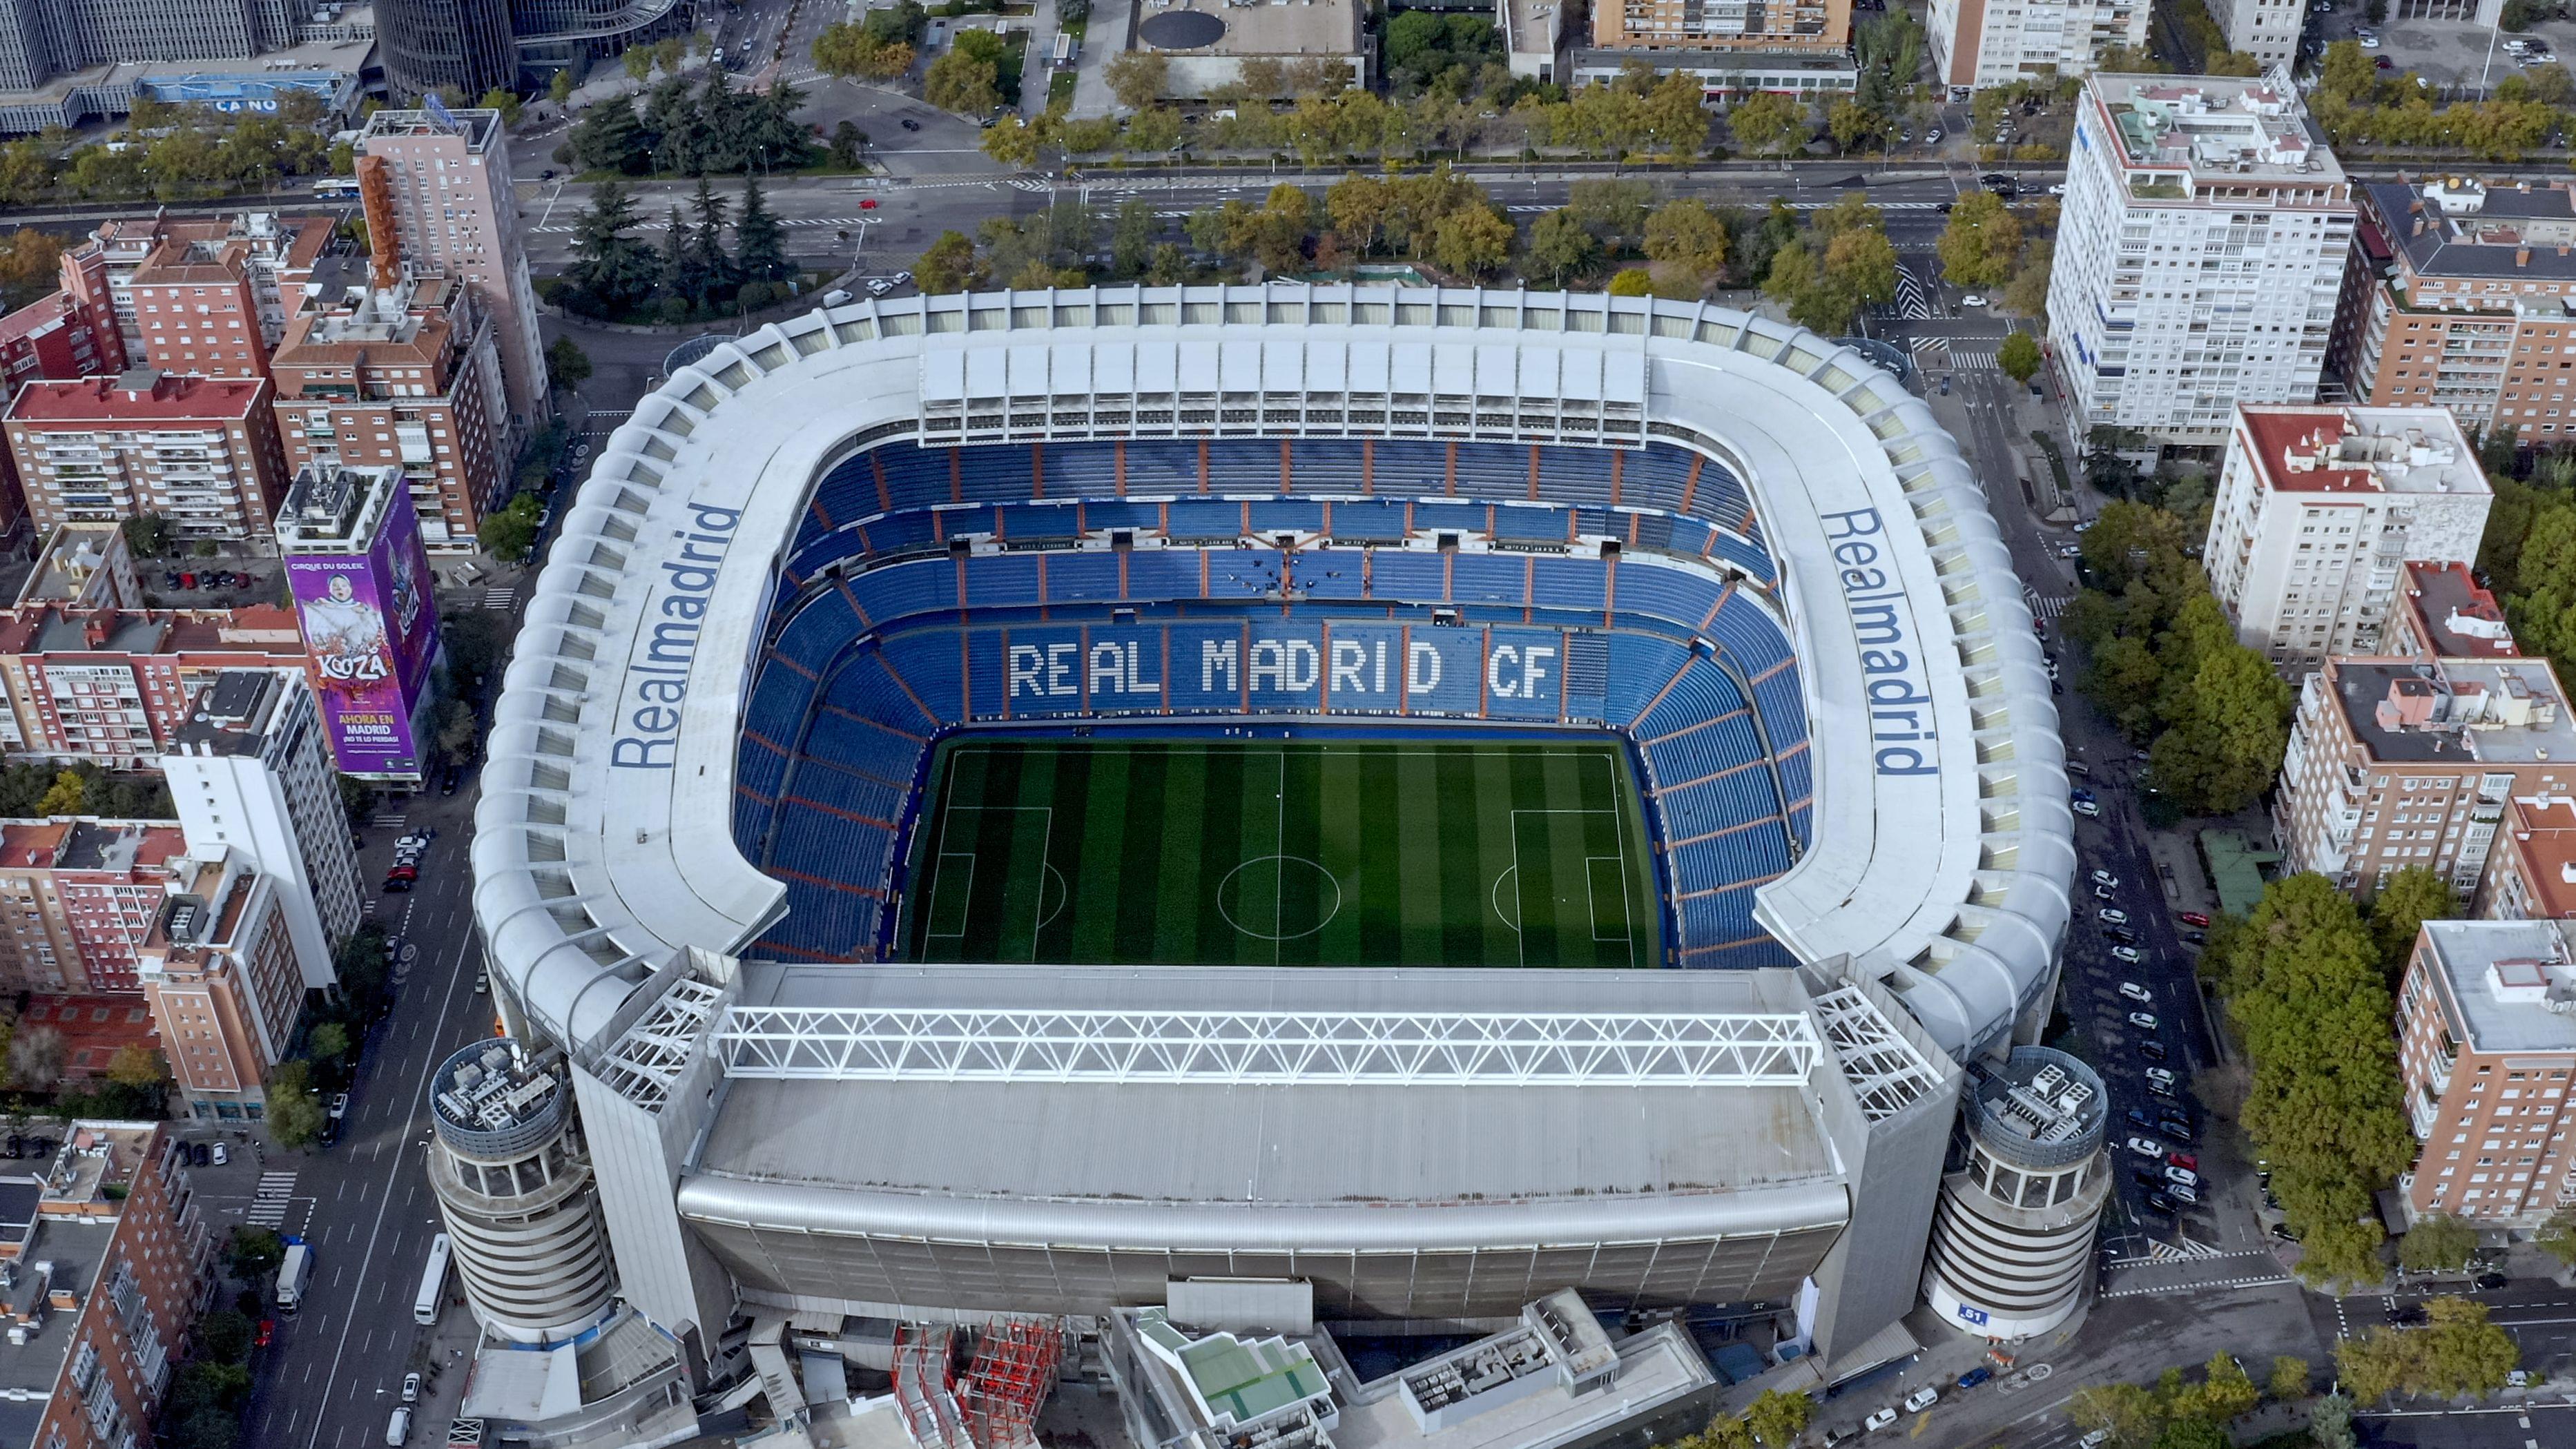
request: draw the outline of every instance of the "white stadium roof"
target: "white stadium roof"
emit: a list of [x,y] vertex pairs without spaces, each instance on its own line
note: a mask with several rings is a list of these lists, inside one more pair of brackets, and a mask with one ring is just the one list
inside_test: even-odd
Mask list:
[[[1815,752],[1812,842],[1791,871],[1759,889],[1758,920],[1805,961],[1849,955],[1862,974],[1883,976],[1936,1042],[1959,1056],[1995,1045],[2046,990],[2074,863],[2062,744],[2031,620],[1976,479],[1923,403],[1854,353],[1807,332],[1713,306],[1593,295],[1337,287],[1188,287],[985,294],[859,302],[777,323],[720,347],[645,398],[599,456],[530,600],[496,713],[474,839],[475,906],[496,970],[537,1030],[578,1053],[602,1049],[637,1018],[627,999],[683,948],[743,954],[782,910],[782,889],[738,853],[730,829],[741,715],[779,565],[819,475],[860,449],[897,437],[937,444],[1183,434],[1178,428],[1092,425],[1093,403],[1183,389],[1224,393],[1227,421],[1185,435],[1431,437],[1632,446],[1654,439],[1695,446],[1726,461],[1746,485],[1781,570]],[[1297,421],[1307,395],[1422,394],[1473,422],[1356,427]],[[684,633],[664,628],[674,590],[692,594],[704,625]],[[749,1053],[763,1026],[746,1018],[716,1028],[724,1052]],[[1872,700],[1911,716],[1872,729]],[[969,400],[1010,399],[986,422]],[[1085,1004],[1031,999],[1030,1011]]]

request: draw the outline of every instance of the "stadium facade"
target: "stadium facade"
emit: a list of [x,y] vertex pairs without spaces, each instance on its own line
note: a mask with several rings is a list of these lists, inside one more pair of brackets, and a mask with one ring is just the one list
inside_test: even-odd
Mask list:
[[[1777,1310],[1820,1363],[1865,1364],[1915,1301],[1960,1093],[2046,1022],[2074,858],[2061,742],[2031,618],[1975,478],[1922,402],[1846,348],[1733,310],[1643,298],[1361,287],[1191,288],[918,297],[824,309],[724,344],[646,397],[599,458],[528,605],[492,733],[474,844],[475,902],[506,1027],[570,1078],[624,1302],[680,1342],[699,1388],[760,1377],[785,1412],[781,1326],[873,1319],[979,1324],[1003,1315],[1098,1323],[1211,1282],[1286,1288],[1309,1322],[1509,1327],[1525,1305],[1571,1287],[1599,1310]],[[1054,964],[1032,925],[1020,964],[912,965],[931,761],[957,731],[1612,737],[1636,761],[1665,913],[1641,968]]]

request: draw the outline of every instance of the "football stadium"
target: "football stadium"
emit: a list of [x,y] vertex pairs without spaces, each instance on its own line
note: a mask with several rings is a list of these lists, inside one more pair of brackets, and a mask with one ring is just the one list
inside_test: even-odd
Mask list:
[[2045,1023],[2074,859],[2061,744],[2030,616],[1976,479],[1921,401],[1847,347],[1714,305],[1598,295],[1278,285],[977,294],[850,303],[733,338],[650,393],[606,447],[551,551],[508,668],[476,819],[476,905],[506,1030],[569,1076],[622,1302],[680,1344],[698,1389],[755,1381],[786,1412],[793,1345],[810,1405],[825,1344],[867,1322],[996,1336],[1001,1322],[1138,1348],[1135,1387],[1192,1332],[1487,1331],[1586,1305],[1606,1323],[1773,1315],[1827,1378],[1911,1351],[1901,1318],[1926,1292],[1972,1326],[2056,1311],[2006,1272],[1932,1292],[1924,1247],[1962,1147],[1959,1096]]

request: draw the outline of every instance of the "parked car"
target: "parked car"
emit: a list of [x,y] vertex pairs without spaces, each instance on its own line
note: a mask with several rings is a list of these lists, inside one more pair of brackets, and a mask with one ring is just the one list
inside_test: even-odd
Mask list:
[[416,1371],[405,1374],[401,1391],[401,1401],[406,1404],[418,1402],[422,1385],[422,1375]]
[[2116,889],[2121,883],[2119,878],[2108,870],[2097,868],[2090,873],[2090,880],[2095,884]]
[[413,1411],[407,1406],[397,1406],[392,1411],[386,1431],[384,1441],[387,1446],[402,1446],[407,1440]]
[[2124,927],[2107,927],[2106,934],[2115,942],[2125,945],[2138,945],[2140,940],[2136,933]]
[[2165,1169],[2165,1177],[2169,1182],[2186,1186],[2197,1186],[2199,1179],[2196,1173],[2189,1169],[2168,1165]]
[[909,117],[899,119],[899,124],[903,130],[918,132],[921,128],[919,122]]
[[2169,1214],[2179,1214],[2179,1206],[2173,1198],[2162,1192],[2150,1192],[2146,1198],[2146,1205],[2152,1210]]
[[2201,928],[2207,928],[2211,923],[2210,917],[2204,913],[2187,911],[2178,913],[2177,919],[2188,925]]
[[1936,126],[1929,129],[1924,138],[1927,145],[1939,143],[1945,137],[1943,128]]
[[2073,801],[2071,807],[2074,813],[2088,817],[2098,817],[2101,812],[2097,803],[2087,799],[2078,799]]
[[2136,982],[2122,981],[2118,987],[2118,994],[2126,999],[2143,1004],[2152,1003],[2153,995],[2148,989]]
[[2176,1117],[2162,1117],[2155,1124],[2155,1130],[2166,1136],[2188,1143],[2196,1141],[2196,1131],[2189,1122]]
[[2151,1039],[2145,1039],[2136,1044],[2139,1054],[2150,1060],[2162,1062],[2170,1056],[2167,1049],[2161,1042]]
[[2177,1150],[2170,1150],[2164,1155],[2169,1165],[2186,1169],[2196,1170],[2199,1165],[2195,1155]]
[[1972,1389],[1990,1380],[1993,1376],[1991,1369],[1981,1366],[1972,1369],[1957,1379],[1954,1385],[1961,1390]]
[[1988,299],[1981,294],[1970,293],[1962,296],[1959,304],[1964,307],[1982,308],[1988,305]]
[[2181,1203],[2189,1205],[2197,1205],[2200,1200],[2193,1185],[2178,1182],[2168,1183],[2166,1190],[2169,1195]]
[[2181,940],[2188,944],[2196,945],[2205,944],[2207,938],[2205,931],[2195,930],[2188,930],[2181,933]]
[[211,1152],[212,1162],[216,1165],[227,1165],[229,1161],[229,1153],[226,1144],[218,1142],[211,1145]]
[[2097,910],[2097,919],[2103,923],[2113,925],[2127,925],[2130,919],[2125,912],[2116,908],[2102,908]]
[[2146,1069],[2145,1075],[2149,1081],[2159,1081],[2168,1086],[2172,1085],[2175,1080],[2174,1074],[2168,1069],[2156,1068]]
[[2141,953],[2133,946],[2123,944],[2113,946],[2109,951],[2113,958],[2127,964],[2139,964],[2142,960]]
[[2152,1132],[2156,1128],[2157,1120],[2152,1114],[2137,1108],[2126,1109],[2125,1117],[2130,1124],[2144,1130]]
[[1903,1402],[1903,1409],[1909,1413],[1920,1412],[1931,1407],[1938,1401],[1938,1389],[1932,1386],[1926,1386],[1910,1394]]
[[2154,1014],[2140,1011],[2128,1013],[2127,1020],[2130,1025],[2145,1031],[2155,1031],[2159,1026],[2159,1020]]
[[1875,1410],[1864,1420],[1864,1429],[1873,1432],[1887,1427],[1895,1423],[1898,1417],[1898,1410],[1891,1406]]
[[261,1348],[269,1347],[274,1339],[276,1324],[274,1319],[264,1318],[259,1321],[255,1337],[255,1346]]
[[[190,1160],[191,1164],[197,1166],[207,1166],[211,1160],[211,1149],[209,1143],[194,1143],[191,1149]],[[11,1156],[16,1156],[15,1141],[13,1137]]]
[[2164,1154],[2164,1149],[2161,1144],[2150,1138],[2132,1136],[2126,1143],[2132,1152],[2142,1157],[2159,1160]]
[[2299,1240],[2299,1234],[2292,1229],[2285,1223],[2277,1223],[2270,1224],[2269,1231],[2271,1236],[2278,1240],[2286,1242],[2294,1242]]

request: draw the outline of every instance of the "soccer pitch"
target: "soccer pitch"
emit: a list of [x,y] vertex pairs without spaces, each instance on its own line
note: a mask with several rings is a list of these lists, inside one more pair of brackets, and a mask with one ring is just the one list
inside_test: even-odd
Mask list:
[[1434,965],[1651,967],[1661,964],[1657,881],[1626,753],[1614,742],[1553,738],[1493,742],[1203,739],[1014,739],[977,736],[947,745],[936,762],[900,930],[906,959],[928,962],[1038,962],[1056,964]]

